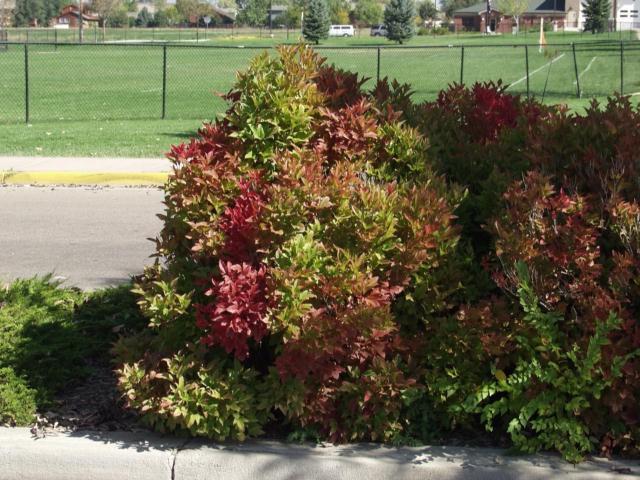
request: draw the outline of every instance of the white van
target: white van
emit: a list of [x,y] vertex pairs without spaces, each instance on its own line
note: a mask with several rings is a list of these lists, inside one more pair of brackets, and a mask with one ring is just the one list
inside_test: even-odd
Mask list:
[[353,37],[355,34],[355,28],[351,25],[331,25],[329,32],[329,37]]

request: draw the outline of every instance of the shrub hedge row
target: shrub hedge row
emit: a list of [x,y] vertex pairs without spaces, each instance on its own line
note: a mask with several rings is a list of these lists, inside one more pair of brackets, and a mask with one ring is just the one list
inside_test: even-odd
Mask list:
[[501,84],[453,85],[433,102],[413,104],[409,87],[383,80],[368,92],[357,75],[331,68],[309,49],[289,46],[274,57],[259,55],[226,97],[231,106],[223,119],[204,126],[194,140],[172,148],[173,172],[166,186],[164,227],[157,241],[157,256],[164,261],[147,270],[136,288],[150,328],[117,344],[120,384],[130,406],[159,430],[180,430],[217,439],[241,439],[275,428],[334,441],[430,442],[452,431],[494,430],[496,436],[508,435],[515,449],[527,452],[553,448],[575,462],[591,451],[637,453],[640,446],[640,299],[639,110],[618,96],[579,115],[507,94]]

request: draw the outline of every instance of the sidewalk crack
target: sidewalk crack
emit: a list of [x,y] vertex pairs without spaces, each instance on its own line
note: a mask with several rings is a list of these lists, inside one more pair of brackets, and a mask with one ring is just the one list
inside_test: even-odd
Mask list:
[[175,480],[175,468],[177,457],[179,452],[185,448],[189,443],[192,439],[188,438],[179,446],[174,450],[172,451],[171,466],[171,480]]

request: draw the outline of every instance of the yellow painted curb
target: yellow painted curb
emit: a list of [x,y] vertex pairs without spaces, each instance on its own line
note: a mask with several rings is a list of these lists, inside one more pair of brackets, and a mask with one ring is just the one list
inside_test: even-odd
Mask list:
[[162,185],[167,181],[168,173],[152,172],[145,173],[141,172],[50,172],[46,171],[22,172],[6,171],[1,173],[0,178],[0,183],[11,185],[29,185],[33,184],[42,185],[152,185]]

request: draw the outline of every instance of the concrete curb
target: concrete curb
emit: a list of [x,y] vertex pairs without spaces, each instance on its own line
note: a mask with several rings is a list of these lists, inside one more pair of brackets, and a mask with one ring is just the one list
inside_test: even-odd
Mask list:
[[0,173],[0,184],[9,185],[107,185],[122,186],[127,185],[136,186],[140,185],[157,186],[161,186],[167,181],[168,173],[146,172],[58,172],[46,171],[20,172],[6,171]]
[[94,185],[135,186],[142,185],[159,186],[165,183],[171,167],[170,161],[166,159],[154,158],[96,158],[52,157],[12,157],[0,156],[0,185]]
[[111,433],[81,432],[51,435],[37,439],[26,428],[11,429],[0,429],[0,480],[105,480],[120,479],[143,480],[183,480],[302,479],[325,480],[352,479],[435,480],[472,479],[536,480],[554,478],[584,480],[618,479],[623,480],[640,478],[640,461],[593,459],[575,466],[562,461],[557,455],[542,454],[519,457],[508,456],[504,450],[495,449],[447,447],[392,448],[369,444],[334,446],[293,445],[267,441],[258,441],[241,444],[215,444],[211,442],[160,436],[148,433]]

